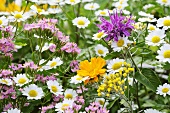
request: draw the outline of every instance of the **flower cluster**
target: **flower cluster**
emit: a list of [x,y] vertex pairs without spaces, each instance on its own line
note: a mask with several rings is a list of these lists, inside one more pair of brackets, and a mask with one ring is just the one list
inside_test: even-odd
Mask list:
[[85,108],[86,111],[91,113],[91,112],[104,113],[109,113],[109,112],[106,108],[102,108],[102,106],[97,102],[93,102],[95,103],[91,103],[88,107]]
[[102,23],[96,26],[98,26],[100,30],[100,31],[104,31],[107,35],[107,38],[105,38],[106,41],[115,40],[113,41],[118,41],[118,37],[128,36],[126,37],[130,36],[131,32],[134,28],[132,24],[135,22],[131,19],[131,17],[128,18],[124,16],[123,17],[121,12],[120,11],[120,15],[116,12],[112,15],[111,13],[110,16],[110,22],[102,17],[100,17],[100,19]]
[[132,68],[129,66],[131,65],[125,62],[118,62],[116,65],[116,62],[114,66],[113,64],[113,69],[116,69],[118,65],[121,66],[119,70],[117,71],[119,72],[111,73],[110,74],[105,76],[105,78],[103,82],[98,88],[97,93],[98,91],[98,96],[107,95],[105,96],[110,97],[110,94],[115,94],[113,93],[120,95],[124,95],[124,93],[127,88],[127,86],[125,84],[125,79],[128,79],[128,74],[133,71],[134,71],[134,68]]
[[16,51],[15,46],[11,38],[4,38],[0,39],[0,51],[6,55],[14,51]]
[[65,44],[61,49],[61,50],[66,52],[69,53],[75,53],[79,54],[81,52],[80,47],[79,49],[76,43],[69,42]]

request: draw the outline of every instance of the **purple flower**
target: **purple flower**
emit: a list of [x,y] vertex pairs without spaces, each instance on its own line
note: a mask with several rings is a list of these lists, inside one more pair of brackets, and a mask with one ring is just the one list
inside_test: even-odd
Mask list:
[[72,72],[76,72],[79,68],[79,64],[77,60],[73,60],[70,64],[71,70]]
[[75,53],[79,54],[81,50],[79,49],[81,48],[78,48],[77,44],[72,42],[69,42],[65,44],[61,49],[62,51],[66,51],[68,53]]
[[110,21],[107,20],[102,17],[100,17],[100,19],[102,23],[97,25],[99,27],[100,31],[104,31],[107,35],[107,38],[104,40],[109,41],[111,40],[118,41],[118,37],[121,37],[126,36],[126,37],[130,36],[132,29],[133,29],[135,28],[131,25],[135,22],[132,20],[131,21],[131,17],[129,18],[128,18],[124,16],[122,16],[122,12],[120,12],[120,16],[117,12],[117,10],[112,16],[110,13]]
[[54,44],[50,44],[49,49],[51,52],[55,52],[56,48],[56,45]]

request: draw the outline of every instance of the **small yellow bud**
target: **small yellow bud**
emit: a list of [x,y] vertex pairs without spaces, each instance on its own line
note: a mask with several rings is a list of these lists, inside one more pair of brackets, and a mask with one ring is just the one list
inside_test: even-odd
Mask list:
[[129,70],[126,70],[125,73],[129,73]]
[[132,66],[130,65],[132,64],[127,64],[128,67]]
[[109,87],[112,87],[113,85],[114,84],[109,84]]
[[117,76],[115,77],[119,77],[119,74],[118,73],[114,74]]
[[128,69],[130,72],[135,70],[133,69],[135,68],[128,68]]
[[108,97],[111,95],[109,93],[105,95]]
[[122,90],[121,94],[124,95],[124,92]]
[[127,73],[124,73],[123,76],[126,77],[127,75]]
[[98,93],[98,96],[101,96],[101,93]]
[[125,91],[127,88],[127,86],[124,86]]
[[110,92],[111,90],[111,88],[108,88],[107,91]]
[[128,69],[125,67],[122,69],[125,71]]

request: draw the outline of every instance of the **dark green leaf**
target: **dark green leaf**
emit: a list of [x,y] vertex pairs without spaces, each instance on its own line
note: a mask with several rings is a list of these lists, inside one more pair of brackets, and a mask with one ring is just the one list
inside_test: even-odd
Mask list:
[[157,88],[161,83],[158,77],[155,73],[153,73],[155,72],[150,69],[143,69],[141,70],[142,74],[141,75],[138,71],[135,75],[135,77],[137,80],[148,88],[155,92]]

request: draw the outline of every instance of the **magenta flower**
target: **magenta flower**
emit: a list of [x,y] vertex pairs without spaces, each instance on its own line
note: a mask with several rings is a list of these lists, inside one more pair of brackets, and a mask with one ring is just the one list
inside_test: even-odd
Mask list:
[[107,35],[107,38],[104,40],[109,41],[111,40],[118,41],[118,37],[120,37],[121,35],[121,37],[125,36],[126,37],[130,36],[131,32],[134,28],[132,25],[134,22],[131,18],[132,17],[128,18],[124,16],[122,16],[122,12],[120,12],[120,16],[117,12],[117,10],[112,16],[110,13],[110,21],[107,20],[102,17],[100,17],[100,19],[102,23],[96,26],[98,26],[100,30],[100,31],[104,31]]

